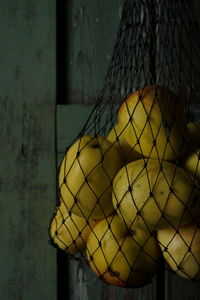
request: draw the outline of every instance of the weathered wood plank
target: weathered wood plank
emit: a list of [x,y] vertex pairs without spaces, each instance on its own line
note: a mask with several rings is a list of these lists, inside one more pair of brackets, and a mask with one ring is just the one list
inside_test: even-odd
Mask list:
[[56,299],[56,254],[48,244],[48,236],[47,229],[50,215],[55,202],[55,86],[55,1],[25,0],[17,1],[2,1],[0,12],[0,36],[1,40],[0,57],[0,134],[1,138],[0,157],[0,213],[1,217],[0,282],[0,299],[6,300],[15,299],[24,299],[52,300]]
[[109,65],[120,20],[123,0],[103,1],[77,0],[79,1],[67,1],[67,14],[68,18],[67,39],[67,46],[68,50],[67,55],[67,71],[68,73],[66,85],[68,89],[68,98],[65,102],[73,104],[77,103],[82,104],[94,104],[103,86],[106,73]]
[[198,281],[193,281],[181,278],[180,276],[167,272],[166,279],[166,300],[175,300],[179,299],[184,300],[192,299],[195,300],[199,300],[200,296],[200,282]]

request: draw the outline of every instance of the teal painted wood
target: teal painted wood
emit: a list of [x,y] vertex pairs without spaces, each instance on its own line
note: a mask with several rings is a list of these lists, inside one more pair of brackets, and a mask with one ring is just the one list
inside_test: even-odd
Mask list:
[[[69,280],[66,283],[66,299],[71,300],[91,300],[95,298],[96,300],[105,299],[127,300],[131,299],[138,300],[156,300],[156,277],[153,281],[153,283],[143,288],[135,289],[127,289],[115,287],[104,283],[94,275],[85,262],[76,261],[70,258],[69,259],[66,253],[66,260],[68,260],[69,269],[62,271],[68,273]],[[67,146],[69,146],[74,139],[76,137],[83,126],[90,113],[92,108],[91,106],[75,105],[62,105],[57,107],[57,136],[58,166],[61,161]]]
[[182,278],[179,276],[173,273],[169,272],[167,272],[166,281],[166,300],[175,300],[179,299],[184,300],[192,299],[195,300],[199,300],[200,298],[200,284],[199,280],[197,281],[193,281]]
[[72,300],[90,300],[94,299],[101,300],[109,300],[113,299],[118,300],[150,300],[156,300],[156,292],[154,288],[155,286],[155,281],[151,284],[142,288],[134,289],[127,289],[119,287],[112,286],[105,283],[98,279],[85,263],[78,262],[70,260],[69,265],[70,275],[69,288],[69,294],[68,299]]
[[1,138],[0,157],[0,209],[1,231],[0,262],[0,300],[31,300],[35,299],[42,300],[56,300],[56,253],[48,244],[48,238],[47,229],[50,215],[55,203],[55,90],[55,1],[51,0],[17,0],[15,1],[2,1],[0,12],[0,37],[1,41],[0,54],[0,134]]
[[99,95],[104,83],[104,78],[106,74],[112,55],[115,40],[121,16],[122,6],[125,0],[116,0],[108,1],[102,0],[98,1],[84,0],[71,1],[66,1],[68,21],[67,27],[67,69],[68,75],[66,84],[68,92],[68,98],[65,102],[73,104],[77,103],[82,104],[94,103]]
[[93,106],[75,105],[58,105],[57,108],[57,146],[58,160],[58,164],[59,164],[64,154],[67,147],[77,136],[78,135],[90,114],[92,110]]

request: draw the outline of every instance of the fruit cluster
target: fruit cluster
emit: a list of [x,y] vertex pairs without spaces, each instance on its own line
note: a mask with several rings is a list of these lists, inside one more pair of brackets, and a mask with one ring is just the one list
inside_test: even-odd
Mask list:
[[85,135],[78,139],[67,151],[62,161],[59,171],[59,188],[60,200],[50,225],[50,234],[54,243],[60,248],[73,255],[79,252],[83,254],[94,273],[103,280],[113,285],[129,287],[140,287],[149,283],[157,272],[162,260],[165,259],[169,266],[182,277],[190,279],[200,279],[200,228],[199,224],[200,210],[200,192],[199,188],[200,178],[199,156],[200,151],[199,122],[187,123],[180,99],[171,91],[163,87],[148,86],[131,94],[121,105],[118,112],[118,122],[110,131],[106,137],[95,135]]

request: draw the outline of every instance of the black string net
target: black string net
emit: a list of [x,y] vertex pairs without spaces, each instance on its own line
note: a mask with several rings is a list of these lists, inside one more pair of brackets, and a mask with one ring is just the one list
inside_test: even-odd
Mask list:
[[200,103],[199,70],[200,59],[199,50],[199,31],[190,1],[175,0],[126,0],[124,5],[112,57],[101,93],[88,119],[81,130],[67,148],[60,165],[58,179],[58,201],[55,212],[50,222],[49,233],[53,244],[77,259],[84,259],[99,278],[110,284],[126,287],[139,287],[148,284],[158,271],[162,261],[166,261],[166,267],[185,278],[197,280],[200,276],[200,229],[199,225],[200,209],[200,169],[199,164],[200,150],[200,124],[199,107]]

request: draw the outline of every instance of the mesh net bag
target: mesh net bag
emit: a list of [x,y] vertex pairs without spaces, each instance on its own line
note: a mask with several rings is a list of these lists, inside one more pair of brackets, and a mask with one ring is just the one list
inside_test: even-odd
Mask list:
[[200,155],[199,84],[199,31],[193,12],[193,8],[189,1],[158,0],[126,0],[124,5],[112,57],[101,93],[89,117],[81,130],[67,148],[60,165],[58,177],[58,202],[49,227],[49,233],[53,244],[75,258],[84,259],[99,278],[110,284],[126,287],[140,287],[149,283],[158,271],[162,261],[166,261],[166,267],[187,279],[198,279],[200,275],[200,229],[199,225],[200,209],[200,174],[199,159]]

